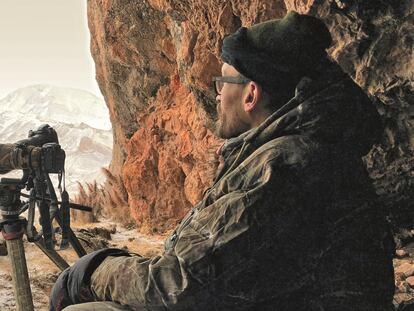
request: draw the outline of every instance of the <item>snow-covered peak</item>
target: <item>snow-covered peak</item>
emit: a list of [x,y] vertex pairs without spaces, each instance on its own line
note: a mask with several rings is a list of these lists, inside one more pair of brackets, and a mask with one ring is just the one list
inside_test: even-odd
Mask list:
[[76,89],[45,85],[34,85],[18,89],[0,100],[0,113],[5,112],[9,112],[26,115],[31,114],[44,123],[54,123],[79,124],[83,123],[97,129],[107,130],[111,129],[111,124],[108,117],[109,113],[107,108],[103,100],[86,91]]
[[[13,143],[19,140],[27,138],[29,130],[35,130],[42,124],[46,123],[53,127],[57,132],[60,144],[66,153],[66,165],[65,165],[68,189],[73,194],[77,192],[77,182],[83,183],[96,181],[100,183],[105,180],[100,168],[109,166],[112,153],[112,135],[108,109],[103,100],[85,91],[42,85],[37,85],[19,89],[0,100],[0,143]],[[18,177],[21,172],[13,171],[9,177]]]

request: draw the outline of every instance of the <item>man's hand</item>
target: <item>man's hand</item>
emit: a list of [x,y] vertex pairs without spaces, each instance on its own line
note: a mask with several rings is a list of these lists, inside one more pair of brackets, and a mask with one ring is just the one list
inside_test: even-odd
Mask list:
[[59,311],[70,305],[92,301],[94,300],[94,296],[90,288],[90,277],[95,270],[103,261],[107,256],[130,256],[125,250],[111,248],[109,249],[103,249],[86,255],[81,258],[71,267],[63,271],[59,276],[52,290],[50,298],[49,307],[49,311]]

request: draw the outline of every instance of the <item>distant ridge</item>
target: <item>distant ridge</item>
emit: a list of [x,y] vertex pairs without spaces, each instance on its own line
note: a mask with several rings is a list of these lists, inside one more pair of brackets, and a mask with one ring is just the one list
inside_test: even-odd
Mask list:
[[67,186],[72,193],[77,191],[77,182],[90,182],[96,179],[99,183],[105,179],[101,171],[101,167],[108,166],[111,160],[112,152],[112,139],[111,124],[109,118],[109,113],[104,101],[87,91],[46,85],[33,85],[17,89],[0,100],[0,143],[11,143],[27,137],[29,130],[36,129],[39,125],[47,123],[55,128],[59,136],[59,141],[66,153]]

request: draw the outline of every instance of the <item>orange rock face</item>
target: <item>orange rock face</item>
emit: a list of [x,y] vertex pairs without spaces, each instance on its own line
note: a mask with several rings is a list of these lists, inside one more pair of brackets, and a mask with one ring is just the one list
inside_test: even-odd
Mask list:
[[218,141],[204,125],[200,116],[203,112],[196,113],[198,109],[194,96],[182,85],[177,77],[171,84],[160,88],[155,99],[150,102],[147,111],[140,118],[139,122],[142,126],[131,138],[127,146],[127,156],[123,169],[124,182],[129,193],[130,203],[133,208],[132,215],[138,222],[142,230],[149,232],[168,229],[184,216],[185,211],[200,199],[204,188],[208,185],[211,179],[211,168],[214,168],[213,159],[214,150],[217,146]]
[[216,115],[215,102],[211,81],[212,76],[220,74],[220,50],[222,39],[241,26],[247,26],[270,19],[284,16],[287,11],[292,10],[321,17],[331,30],[335,42],[329,53],[357,82],[378,99],[376,103],[383,116],[388,130],[382,150],[388,155],[395,155],[383,161],[384,166],[396,158],[407,156],[412,150],[410,143],[413,122],[408,105],[413,93],[413,9],[409,1],[390,1],[358,0],[354,1],[276,0],[230,0],[226,1],[210,0],[93,0],[88,2],[88,17],[91,36],[91,50],[96,66],[96,77],[110,111],[114,134],[114,145],[111,171],[115,174],[121,174],[128,192],[131,214],[144,231],[165,230],[172,227],[193,204],[199,200],[203,191],[209,184],[209,172],[215,169],[206,150],[212,150],[219,142],[211,133]]

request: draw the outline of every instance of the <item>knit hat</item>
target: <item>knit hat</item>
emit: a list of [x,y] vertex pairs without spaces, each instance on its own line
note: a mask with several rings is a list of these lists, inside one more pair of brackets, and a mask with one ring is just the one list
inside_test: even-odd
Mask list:
[[246,77],[260,84],[267,92],[281,96],[283,92],[293,94],[297,84],[304,75],[312,75],[315,68],[326,56],[326,50],[330,45],[332,41],[330,33],[322,21],[314,17],[293,12],[289,12],[283,19],[275,19],[260,23],[249,28],[241,27],[234,33],[226,37],[223,42],[221,58],[225,62],[233,66]]

